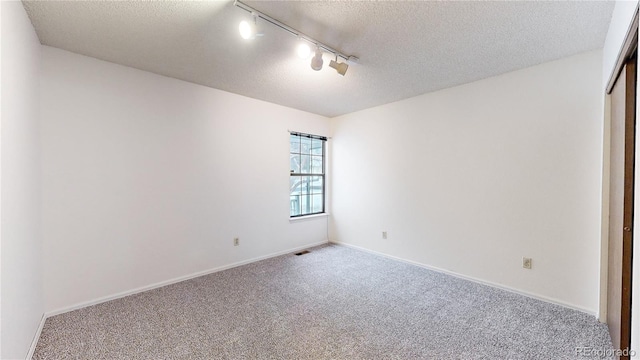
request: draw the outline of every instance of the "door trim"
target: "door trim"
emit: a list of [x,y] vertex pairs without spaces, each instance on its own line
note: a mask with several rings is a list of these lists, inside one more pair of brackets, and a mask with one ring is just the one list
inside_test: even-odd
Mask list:
[[[634,234],[634,219],[635,165],[636,121],[637,77],[637,36],[636,38],[636,48],[631,58],[626,61],[625,106],[625,144],[624,187],[624,203],[622,257],[622,294],[620,330],[620,349],[631,349],[631,331],[632,319],[631,315],[632,293],[632,277]],[[620,358],[630,358],[624,356]]]
[[626,62],[633,54],[637,48],[638,40],[639,16],[639,7],[637,6],[634,11],[633,20],[630,25],[617,58],[615,65],[607,83],[606,90],[606,94],[610,94]]

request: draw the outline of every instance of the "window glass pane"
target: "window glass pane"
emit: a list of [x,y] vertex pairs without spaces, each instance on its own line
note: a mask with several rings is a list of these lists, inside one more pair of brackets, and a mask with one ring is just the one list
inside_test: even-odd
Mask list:
[[290,216],[297,216],[301,214],[300,209],[300,196],[298,195],[291,195],[290,198]]
[[323,155],[323,141],[318,139],[312,139],[311,152],[312,155]]
[[301,159],[299,154],[290,154],[290,171],[293,173],[300,173],[301,167],[300,168]]
[[293,153],[300,153],[300,137],[296,135],[290,135],[290,152]]
[[301,155],[300,162],[300,173],[307,174],[311,173],[311,157],[308,155]]
[[299,178],[301,178],[300,189],[300,193],[304,195],[306,194],[310,194],[311,192],[310,176],[303,176]]
[[300,204],[301,214],[309,214],[311,211],[311,195],[303,195],[301,196],[300,197]]
[[312,195],[312,207],[311,212],[314,213],[318,213],[323,211],[323,195],[321,194],[314,194],[316,195]]
[[290,195],[297,195],[301,193],[301,177],[299,176],[290,176]]
[[322,156],[312,156],[312,172],[310,173],[317,174],[322,174],[323,172],[323,160]]
[[311,148],[311,140],[313,139],[306,137],[300,137],[301,149],[301,153],[304,154],[310,154]]
[[323,177],[319,176],[313,176],[315,177],[311,177],[310,189],[310,193],[317,194],[321,194],[323,191]]

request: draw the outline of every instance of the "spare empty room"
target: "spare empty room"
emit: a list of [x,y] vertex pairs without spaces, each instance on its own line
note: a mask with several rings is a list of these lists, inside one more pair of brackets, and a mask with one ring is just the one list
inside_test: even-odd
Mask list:
[[1,359],[174,359],[627,359],[640,358],[639,267],[634,265],[635,168],[638,1],[525,2],[179,1],[122,2],[1,1],[0,240],[1,244],[0,351]]

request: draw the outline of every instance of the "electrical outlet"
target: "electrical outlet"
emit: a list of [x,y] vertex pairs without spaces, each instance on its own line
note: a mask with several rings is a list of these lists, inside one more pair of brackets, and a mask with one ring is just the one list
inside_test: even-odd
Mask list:
[[522,260],[522,267],[526,269],[531,269],[532,267],[532,260],[531,258],[523,257]]
[[387,231],[383,231],[382,234],[382,239],[387,239]]
[[234,246],[239,246],[239,237],[235,237],[233,242]]

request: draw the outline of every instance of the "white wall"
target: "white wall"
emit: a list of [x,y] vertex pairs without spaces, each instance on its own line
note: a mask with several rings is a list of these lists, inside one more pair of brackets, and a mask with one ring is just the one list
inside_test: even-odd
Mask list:
[[[365,110],[333,119],[332,176],[332,217],[330,239],[373,250],[556,301],[595,314],[598,306],[600,194],[602,124],[601,51],[582,54],[472,83]],[[522,256],[533,257],[533,270],[521,268]],[[388,231],[388,241],[381,238],[382,230]]]
[[21,2],[1,2],[2,61],[1,142],[1,174],[2,178],[0,195],[1,219],[1,334],[2,351],[0,357],[4,359],[25,358],[43,315],[42,256],[42,246],[40,228],[40,164],[38,114],[39,77],[41,46]]
[[[624,41],[624,39],[632,21],[638,2],[637,0],[616,2],[603,50],[603,88],[605,88],[610,78]],[[640,301],[636,301],[640,298],[640,265],[637,260],[633,267],[632,304],[632,334],[631,348],[636,351],[635,359],[640,359],[640,313]],[[607,273],[603,271],[601,277],[603,281],[602,287],[601,320],[606,322],[606,279]],[[637,246],[640,235],[640,226],[635,226],[634,235],[636,246],[634,246],[634,259],[640,259],[640,246]],[[634,224],[640,224],[640,192],[636,191],[636,197],[635,202],[636,206]],[[608,178],[607,159],[609,155],[608,146],[605,142],[604,152],[605,160],[605,186]],[[605,136],[608,136],[606,131],[609,123],[609,110],[605,108]],[[640,189],[640,169],[636,168],[636,189]],[[638,137],[636,147],[637,151],[636,158],[640,160],[640,139]],[[608,191],[605,190],[603,205],[606,213]],[[603,251],[603,270],[607,270],[606,255]],[[603,240],[603,250],[607,249],[606,236]],[[640,111],[637,116],[640,120]]]
[[[43,180],[43,214],[46,310],[55,311],[175,278],[327,240],[327,218],[289,222],[289,136],[287,129],[328,136],[329,122],[324,117],[153,74],[44,46],[41,88]],[[240,247],[233,247],[233,236],[240,236]]]

